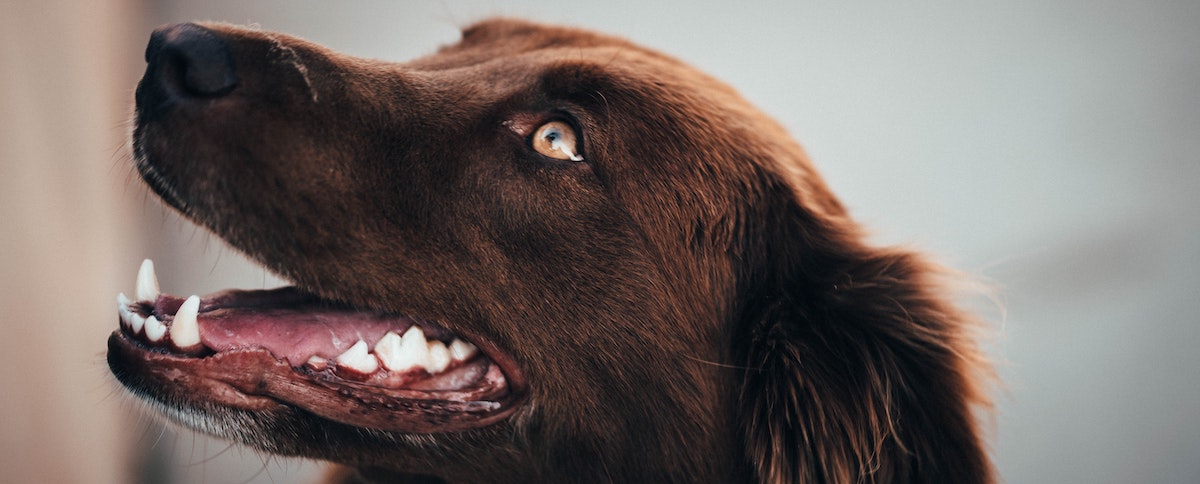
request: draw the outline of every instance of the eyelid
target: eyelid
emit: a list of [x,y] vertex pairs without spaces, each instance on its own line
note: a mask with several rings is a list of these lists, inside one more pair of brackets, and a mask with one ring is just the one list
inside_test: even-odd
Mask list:
[[513,115],[503,122],[502,125],[508,128],[523,139],[529,138],[537,128],[555,118],[544,114],[524,113],[519,113]]
[[532,135],[536,129],[545,124],[556,121],[560,121],[565,123],[573,128],[577,134],[582,134],[582,129],[575,117],[568,112],[561,110],[551,110],[553,111],[535,112],[520,112],[512,114],[500,124],[521,137],[526,138]]

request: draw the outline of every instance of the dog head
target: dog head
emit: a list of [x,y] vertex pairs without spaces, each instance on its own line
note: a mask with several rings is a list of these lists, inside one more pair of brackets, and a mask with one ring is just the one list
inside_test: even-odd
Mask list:
[[120,305],[124,327],[110,338],[109,365],[122,383],[185,425],[273,452],[333,460],[380,480],[413,474],[467,482],[598,480],[792,481],[986,479],[988,465],[969,413],[982,400],[974,375],[980,366],[963,317],[940,299],[925,264],[910,254],[870,248],[787,133],[722,84],[676,60],[611,36],[509,20],[492,20],[467,28],[459,43],[403,65],[350,57],[289,36],[216,24],[170,26],[156,31],[146,51],[147,71],[138,88],[134,148],[139,173],[165,202],[295,285],[275,292],[228,291],[190,301],[149,292]]

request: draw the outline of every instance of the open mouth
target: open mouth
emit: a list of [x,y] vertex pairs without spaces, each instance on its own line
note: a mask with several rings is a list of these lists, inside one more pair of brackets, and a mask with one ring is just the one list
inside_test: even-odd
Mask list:
[[294,287],[257,291],[228,290],[202,297],[181,298],[160,293],[152,262],[146,260],[139,271],[133,301],[122,293],[117,297],[120,328],[110,339],[110,362],[121,381],[153,396],[162,391],[176,400],[199,400],[245,410],[261,410],[283,403],[341,423],[373,429],[423,433],[460,430],[486,425],[509,416],[520,397],[502,366],[467,339],[434,322],[331,303]]

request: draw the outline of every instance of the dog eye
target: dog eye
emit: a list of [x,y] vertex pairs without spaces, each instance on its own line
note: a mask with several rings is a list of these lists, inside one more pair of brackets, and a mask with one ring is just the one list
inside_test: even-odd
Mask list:
[[534,132],[531,143],[534,150],[543,155],[552,158],[561,160],[584,161],[583,157],[578,154],[578,137],[573,127],[563,121],[551,121],[541,126]]

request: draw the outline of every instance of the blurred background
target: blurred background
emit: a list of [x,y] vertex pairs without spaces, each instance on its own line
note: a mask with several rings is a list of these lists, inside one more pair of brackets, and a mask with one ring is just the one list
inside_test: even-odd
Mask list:
[[523,2],[519,7],[494,1],[353,1],[3,0],[0,20],[0,331],[0,483],[261,483],[314,482],[317,465],[272,457],[157,424],[120,392],[104,365],[105,336],[116,328],[115,293],[131,291],[137,264],[145,257],[155,258],[164,291],[180,294],[272,286],[278,282],[209,235],[162,209],[133,175],[126,143],[133,88],[141,72],[144,43],[154,25],[200,19],[261,24],[361,56],[405,60],[456,40],[459,27],[494,13],[571,24],[619,34],[682,58],[727,81],[792,131],[848,206],[884,242],[918,247],[996,285],[1003,310],[981,305],[999,335],[989,345],[1004,383],[991,433],[995,458],[1005,480],[1014,483],[1200,483],[1200,123],[1200,2],[1189,1],[833,2]]

